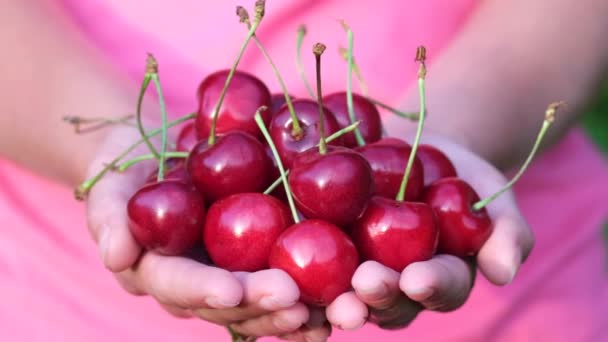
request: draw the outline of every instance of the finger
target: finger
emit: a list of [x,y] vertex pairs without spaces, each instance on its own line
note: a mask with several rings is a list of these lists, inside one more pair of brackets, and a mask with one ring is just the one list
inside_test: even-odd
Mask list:
[[331,334],[331,327],[328,322],[322,326],[312,329],[307,327],[301,328],[295,332],[279,336],[280,339],[284,340],[300,342],[326,342]]
[[353,291],[351,291],[341,295],[337,298],[327,307],[326,312],[327,318],[331,324],[343,330],[355,330],[363,326],[367,319],[368,315],[368,308],[357,296]]
[[352,279],[352,285],[359,299],[369,306],[378,309],[385,309],[392,305],[401,294],[399,287],[399,273],[375,261],[367,261],[358,267]]
[[448,255],[439,255],[428,261],[414,263],[406,267],[401,276],[400,283],[401,290],[411,299],[421,303],[425,308],[436,311],[451,311],[461,306],[465,302],[469,295],[473,285],[474,275],[474,267],[471,262],[468,264],[460,258]]
[[184,309],[174,306],[164,304],[160,304],[162,308],[173,316],[177,318],[188,319],[193,317],[193,314],[189,311],[191,310]]
[[291,333],[295,331],[308,321],[309,317],[309,311],[305,305],[301,303],[297,303],[292,307],[274,312],[257,318],[244,321],[244,322],[232,324],[231,328],[241,334],[248,336],[276,336]]

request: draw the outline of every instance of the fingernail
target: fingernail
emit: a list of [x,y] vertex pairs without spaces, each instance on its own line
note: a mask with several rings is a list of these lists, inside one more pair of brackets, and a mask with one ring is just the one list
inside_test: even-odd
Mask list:
[[291,323],[282,318],[274,318],[273,320],[273,324],[279,329],[285,332],[290,332],[297,329],[299,325],[294,327],[294,324]]
[[521,253],[518,251],[511,256],[510,260],[502,260],[500,266],[503,279],[503,283],[506,285],[512,282],[516,275],[519,267],[521,263]]
[[432,288],[423,286],[421,287],[412,287],[411,289],[407,289],[407,291],[405,291],[407,295],[411,299],[416,301],[420,301],[425,300],[429,298],[434,294],[434,290]]
[[374,299],[381,299],[387,295],[388,295],[388,288],[384,285],[383,285],[371,288],[365,288],[357,289],[356,292],[360,295],[367,298]]
[[272,296],[265,296],[260,299],[258,303],[261,308],[268,310],[276,310],[282,308],[286,308],[292,306],[297,302],[295,300],[291,303],[281,303],[276,297]]
[[209,297],[205,299],[205,301],[210,307],[218,309],[227,308],[231,308],[236,306],[240,303],[227,302],[222,300],[217,297]]
[[107,265],[107,259],[110,241],[110,236],[111,230],[109,226],[105,225],[103,225],[101,229],[99,241],[99,251],[100,257],[104,265]]

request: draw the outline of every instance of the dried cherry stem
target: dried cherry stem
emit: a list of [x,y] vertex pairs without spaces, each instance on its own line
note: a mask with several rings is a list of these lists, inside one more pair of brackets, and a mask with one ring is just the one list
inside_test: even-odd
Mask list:
[[287,197],[288,201],[295,223],[299,223],[300,221],[295,205],[292,193],[287,178],[287,174],[285,170],[276,147],[269,133],[261,116],[260,112],[267,110],[266,106],[261,106],[257,111],[255,115],[255,120],[266,140],[268,145],[272,152],[281,175],[281,179],[283,183]]
[[[115,169],[118,163],[145,141],[143,137],[142,138],[127,148],[103,168],[102,170],[92,177],[82,182],[74,191],[76,199],[80,200],[84,200],[92,187],[109,171]],[[176,126],[186,121],[194,119],[197,113],[191,113],[168,123],[167,128]],[[162,128],[151,131],[145,135],[147,139],[151,138],[161,133]]]
[[411,150],[399,191],[396,197],[397,201],[403,202],[408,181],[415,158],[424,126],[426,106],[425,97],[425,86],[426,68],[425,64],[426,54],[426,50],[424,46],[419,46],[416,55],[416,61],[420,62],[420,65],[418,73],[418,83],[420,107],[418,125],[414,141]]
[[[327,143],[329,143],[339,138],[348,133],[351,133],[357,127],[361,124],[361,121],[354,122],[355,123],[345,127],[332,134],[325,139]],[[269,194],[275,190],[282,182],[282,177],[278,177],[264,192],[264,194]],[[289,174],[290,170],[286,170],[286,174]]]
[[320,43],[316,43],[313,47],[313,54],[315,55],[316,65],[316,78],[317,96],[317,100],[319,108],[319,128],[320,132],[319,153],[322,154],[327,154],[327,144],[325,136],[325,115],[322,96],[321,67],[321,57],[326,48],[324,44]]
[[[353,33],[350,27],[342,20],[340,22],[344,30],[346,31],[348,43],[347,54],[348,71],[347,76],[347,104],[348,112],[351,123],[353,123],[356,121],[355,116],[353,100],[352,87],[353,61],[354,37]],[[358,146],[364,146],[365,142],[363,137],[359,129],[356,129],[354,132],[355,136]]]
[[302,62],[301,55],[301,49],[303,42],[305,35],[306,37],[307,30],[306,25],[300,25],[298,28],[297,34],[296,57],[296,63],[299,75],[309,95],[313,99],[315,99],[315,95],[311,86],[307,79],[305,70]]
[[[105,118],[101,117],[95,118],[89,118],[77,116],[65,116],[61,119],[69,124],[74,126],[74,130],[76,134],[83,134],[87,133],[112,125],[116,125],[121,124],[129,126],[135,126],[137,125],[129,122],[128,121],[136,116],[132,114],[129,114],[124,116],[116,118]],[[88,127],[81,127],[81,125],[92,125]]]
[[146,91],[152,78],[152,75],[157,74],[158,70],[158,65],[156,59],[149,52],[146,61],[146,67],[144,79],[138,96],[138,100],[137,104],[136,115],[137,126],[141,135],[149,150],[154,154],[157,159],[161,157],[160,156],[157,150],[146,136],[146,133],[142,121],[142,117],[141,112],[143,100]]
[[[152,154],[147,154],[145,155],[137,156],[122,163],[116,167],[116,171],[120,172],[124,172],[132,166],[143,161],[151,160],[157,158]],[[187,158],[190,154],[187,152],[166,152],[165,154],[166,158]]]
[[473,211],[481,210],[491,202],[508,190],[519,180],[532,161],[540,146],[544,136],[554,121],[556,112],[559,107],[565,104],[563,101],[551,103],[545,113],[545,117],[534,144],[530,152],[525,161],[513,178],[498,191],[492,195],[473,204]]
[[[213,113],[213,118],[208,141],[208,145],[213,145],[216,140],[216,127],[220,109],[226,95],[229,86],[246,48],[261,22],[265,11],[265,1],[259,0],[255,2],[255,17],[252,25],[250,26],[248,34],[239,51],[237,57],[232,66],[227,77],[223,88]],[[237,15],[241,16],[241,12],[246,10],[242,7],[237,5]]]

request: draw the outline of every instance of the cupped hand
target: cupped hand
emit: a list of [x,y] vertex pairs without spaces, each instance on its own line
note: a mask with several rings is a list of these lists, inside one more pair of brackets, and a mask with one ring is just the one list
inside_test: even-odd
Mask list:
[[[455,310],[465,303],[472,289],[477,267],[490,282],[499,285],[505,285],[513,280],[521,264],[529,254],[534,244],[534,239],[532,233],[517,207],[512,191],[508,191],[487,206],[489,214],[493,221],[493,232],[476,257],[466,260],[450,255],[438,255],[427,261],[414,263],[406,267],[401,274],[374,261],[367,261],[358,268],[352,280],[353,291],[342,295],[327,308],[327,318],[335,326],[348,330],[356,329],[361,326],[368,320],[384,328],[401,328],[407,326],[421,310],[448,311]],[[440,137],[423,135],[423,142],[431,144],[443,150],[452,160],[460,177],[469,183],[477,191],[481,198],[491,195],[503,186],[507,181],[501,172],[480,157],[463,147]]]
[[[133,294],[153,296],[170,314],[181,318],[197,317],[212,323],[229,326],[235,331],[246,336],[264,336],[273,335],[296,341],[325,341],[330,333],[330,328],[326,325],[324,313],[310,309],[298,301],[300,294],[297,286],[287,274],[279,270],[266,270],[252,273],[238,272],[234,273],[184,257],[176,256],[165,256],[143,250],[131,234],[128,228],[126,206],[130,197],[142,184],[155,167],[154,162],[143,162],[135,165],[123,173],[109,172],[92,188],[87,201],[87,215],[89,229],[99,248],[100,256],[105,266],[114,273],[123,288]],[[109,133],[90,168],[90,177],[97,172],[140,137],[137,130],[131,127],[117,127]],[[149,153],[143,143],[131,156]]]

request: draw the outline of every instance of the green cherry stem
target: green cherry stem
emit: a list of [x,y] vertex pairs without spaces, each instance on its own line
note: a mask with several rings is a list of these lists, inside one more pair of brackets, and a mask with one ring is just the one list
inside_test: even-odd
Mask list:
[[146,133],[143,125],[141,111],[144,97],[153,75],[158,73],[158,65],[156,60],[152,54],[148,53],[146,61],[146,69],[144,78],[138,97],[136,112],[136,117],[137,125],[138,129],[148,148],[157,159],[161,157],[160,156],[157,150],[146,136]]
[[368,97],[367,98],[368,100],[377,106],[382,108],[400,117],[414,121],[418,120],[420,116],[419,113],[408,112],[404,112],[390,106],[378,100]]
[[299,223],[301,219],[299,219],[290,187],[287,178],[287,174],[282,163],[277,150],[276,146],[273,141],[269,133],[261,116],[260,112],[267,109],[264,105],[257,110],[255,116],[255,120],[266,140],[272,152],[275,159],[281,175],[281,179],[283,183],[288,200],[288,201],[295,223]]
[[320,132],[319,153],[323,155],[327,153],[327,144],[325,136],[325,115],[322,96],[321,68],[321,57],[326,48],[326,46],[321,43],[316,43],[313,47],[313,54],[315,55],[316,65],[316,78],[317,96],[317,100],[319,108],[319,128]]
[[[418,85],[420,101],[420,111],[419,113],[420,117],[418,121],[418,125],[415,137],[404,174],[396,200],[401,202],[404,201],[405,193],[407,186],[409,176],[413,165],[420,140],[423,129],[425,118],[426,105],[425,100],[425,78],[426,74],[425,57],[425,48],[421,45],[417,50],[417,56],[416,60],[420,62],[420,67],[418,73]],[[418,56],[422,56],[419,59]]]
[[306,73],[302,62],[301,55],[301,49],[305,35],[306,37],[307,29],[305,25],[300,25],[298,28],[297,34],[296,57],[296,64],[298,71],[300,77],[309,95],[312,99],[316,99],[312,88],[306,76]]
[[161,181],[164,179],[165,169],[165,164],[167,148],[168,140],[168,117],[167,112],[159,76],[158,73],[158,69],[157,71],[150,76],[155,86],[158,97],[161,114],[161,150],[160,154],[158,170],[157,181]]
[[[348,44],[347,53],[347,62],[348,66],[347,79],[347,105],[349,116],[351,123],[356,121],[354,109],[352,89],[353,62],[354,36],[351,28],[347,25],[345,21],[340,21],[341,24],[347,35]],[[364,146],[365,142],[361,133],[359,129],[356,129],[354,132],[357,143],[360,146]]]
[[[84,181],[76,188],[74,192],[76,199],[80,200],[84,200],[92,187],[109,171],[115,169],[117,164],[130,153],[136,149],[140,145],[144,143],[146,139],[142,138],[127,148],[103,168],[102,170],[92,177]],[[176,126],[186,121],[194,119],[197,113],[191,113],[168,123],[167,126],[168,128]],[[146,138],[151,138],[161,133],[162,129],[163,128],[152,131],[146,134]]]
[[487,206],[487,205],[512,187],[520,178],[528,167],[538,150],[540,146],[544,136],[554,121],[556,112],[559,107],[565,103],[563,102],[556,102],[549,105],[545,113],[545,117],[534,144],[530,152],[525,161],[513,178],[498,191],[488,197],[477,202],[472,206],[474,211],[480,210]]
[[[122,163],[115,169],[119,172],[124,172],[132,166],[143,161],[154,159],[156,157],[152,154],[147,154],[145,155],[137,156]],[[166,152],[165,154],[166,158],[187,158],[189,154],[188,152]]]
[[[348,133],[351,133],[354,129],[360,125],[361,121],[358,121],[354,123],[341,129],[329,136],[325,139],[327,143],[329,143],[339,138]],[[278,177],[264,192],[264,194],[269,194],[275,190],[282,182],[282,177]],[[287,176],[291,170],[286,170]]]

